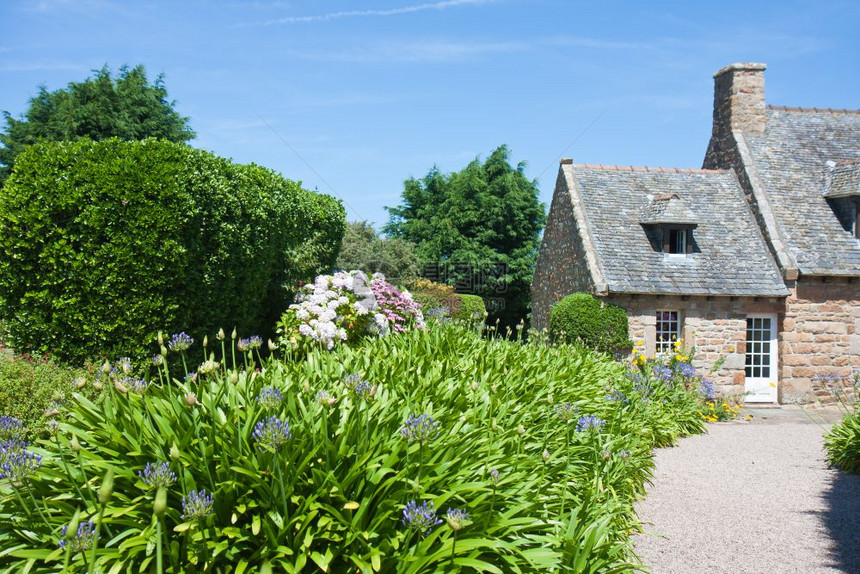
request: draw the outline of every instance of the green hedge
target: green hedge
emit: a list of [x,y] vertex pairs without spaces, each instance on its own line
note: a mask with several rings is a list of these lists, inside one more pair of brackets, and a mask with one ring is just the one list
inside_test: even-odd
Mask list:
[[565,297],[552,306],[550,314],[550,332],[554,339],[570,343],[578,341],[600,352],[615,352],[621,349],[629,348],[632,344],[628,337],[628,320],[626,312],[623,308],[602,302],[592,295],[585,293],[575,293]]
[[342,204],[332,198],[310,192],[270,170],[256,165],[239,165],[206,152],[160,140],[129,142],[113,139],[96,142],[87,140],[35,145],[19,156],[13,174],[0,192],[0,300],[6,300],[0,312],[17,347],[50,351],[63,360],[78,362],[94,356],[142,355],[141,345],[153,341],[158,330],[185,331],[199,338],[222,327],[237,327],[241,333],[269,334],[289,299],[291,286],[331,267],[346,225]]
[[466,320],[484,322],[486,311],[486,307],[482,298],[478,295],[462,294],[457,294],[457,298],[461,301],[457,313],[457,318]]
[[[0,414],[20,419],[29,432],[29,436],[33,436],[45,429],[46,415],[69,400],[77,387],[85,382],[92,382],[93,377],[89,370],[63,366],[48,358],[26,354],[16,355],[0,344]],[[92,399],[97,393],[90,384],[80,391]]]

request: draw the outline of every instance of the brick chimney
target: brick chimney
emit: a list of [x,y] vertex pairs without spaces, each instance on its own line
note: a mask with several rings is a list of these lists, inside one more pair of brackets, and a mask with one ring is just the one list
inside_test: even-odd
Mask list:
[[738,160],[736,153],[734,132],[753,133],[761,133],[765,131],[766,123],[766,111],[764,85],[764,77],[765,63],[735,63],[721,69],[714,74],[714,101],[712,134],[703,165],[707,169],[723,169],[735,167]]
[[714,74],[715,84],[713,118],[713,135],[723,132],[726,128],[752,133],[760,133],[765,131],[766,117],[764,78],[765,63],[735,63],[721,69]]

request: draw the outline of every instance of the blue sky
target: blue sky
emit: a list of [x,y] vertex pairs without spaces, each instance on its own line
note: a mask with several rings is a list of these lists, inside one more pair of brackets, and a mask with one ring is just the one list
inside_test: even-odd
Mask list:
[[384,207],[398,204],[404,178],[423,176],[433,165],[450,172],[506,143],[515,162],[526,161],[526,175],[538,179],[542,199],[548,207],[561,154],[578,162],[630,165],[700,167],[711,131],[713,72],[736,61],[765,61],[767,101],[777,105],[860,108],[860,46],[857,39],[859,3],[798,1],[644,2],[537,0],[415,0],[160,2],[109,0],[4,0],[0,5],[0,109],[19,115],[42,83],[52,90],[83,79],[102,65],[144,64],[151,78],[164,72],[166,88],[199,136],[191,144],[242,163],[256,162],[346,201],[348,219],[365,219],[381,225],[388,219]]

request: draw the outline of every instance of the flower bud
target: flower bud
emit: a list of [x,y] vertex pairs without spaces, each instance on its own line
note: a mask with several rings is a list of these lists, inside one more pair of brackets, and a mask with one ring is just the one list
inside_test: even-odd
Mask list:
[[205,349],[208,345],[208,335],[204,335],[204,338],[202,344]]
[[55,391],[52,395],[52,399],[50,399],[54,402],[58,402],[62,401],[63,397],[62,393],[58,392],[60,391]]
[[162,345],[160,348],[160,352],[162,356],[166,357],[168,353],[168,351],[166,347]]
[[473,392],[477,391],[478,387],[479,386],[477,382],[472,382],[471,385],[471,389]]
[[104,374],[107,374],[111,372],[111,366],[109,362],[105,361],[102,366],[101,369]]
[[174,442],[171,447],[170,452],[170,458],[175,461],[179,460],[181,456],[181,454],[175,442]]
[[276,349],[277,348],[275,343],[270,339],[268,339],[267,343],[269,351],[273,353]]
[[225,338],[225,333],[223,329],[224,328],[219,328],[219,330],[216,336],[216,338],[220,341],[224,340]]
[[545,448],[542,455],[545,462],[547,462],[550,460],[551,456],[550,452],[546,449]]
[[303,390],[305,393],[309,393],[311,391],[309,383],[306,380],[303,386]]
[[161,331],[159,331],[157,337],[157,341],[159,346],[163,346],[164,344],[163,336]]
[[236,371],[232,371],[229,376],[229,382],[234,385],[238,383],[238,374]]
[[549,394],[547,398],[547,402],[550,404],[553,404],[554,401],[553,396],[552,394]]
[[525,429],[523,425],[521,423],[517,428],[517,433],[521,435],[522,435],[525,433]]
[[128,388],[119,381],[114,381],[114,385],[117,391],[124,394],[128,392]]
[[156,495],[154,505],[154,513],[157,517],[161,517],[165,514],[167,507],[167,489],[161,485],[158,489]]
[[603,459],[605,460],[609,460],[611,457],[611,452],[608,450],[602,450],[600,454]]
[[113,469],[109,468],[104,476],[103,481],[98,494],[99,503],[105,504],[110,498],[112,494],[114,481],[114,474]]
[[43,414],[46,418],[49,418],[54,417],[60,414],[60,411],[56,408],[51,408],[46,410],[45,410]]
[[495,431],[497,430],[497,422],[495,416],[493,419],[492,417],[491,426],[492,430]]
[[83,388],[86,384],[87,380],[83,377],[77,377],[73,382],[75,389],[79,390]]
[[232,330],[231,337],[232,339],[236,339],[237,335],[237,331],[235,327],[234,326],[233,332]]
[[185,394],[185,402],[190,406],[195,406],[199,404],[199,403],[196,397],[195,393],[189,392]]
[[77,438],[74,434],[70,441],[70,447],[73,452],[79,452],[81,447]]
[[93,384],[93,388],[98,391],[102,390],[103,388],[103,383],[100,381],[96,380]]

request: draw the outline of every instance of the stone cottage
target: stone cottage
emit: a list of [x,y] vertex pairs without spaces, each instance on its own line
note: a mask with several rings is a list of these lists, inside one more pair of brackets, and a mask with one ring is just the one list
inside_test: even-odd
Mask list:
[[824,397],[826,390],[820,381],[824,375],[850,376],[860,367],[860,111],[765,106],[764,64],[744,63],[731,65],[716,72],[712,136],[702,169],[642,168],[578,164],[562,159],[532,286],[533,327],[548,327],[550,305],[571,292],[589,292],[628,310],[631,339],[643,342],[649,354],[666,350],[678,337],[696,348],[697,367],[718,368],[711,377],[724,393],[746,393],[746,402],[790,402]]

